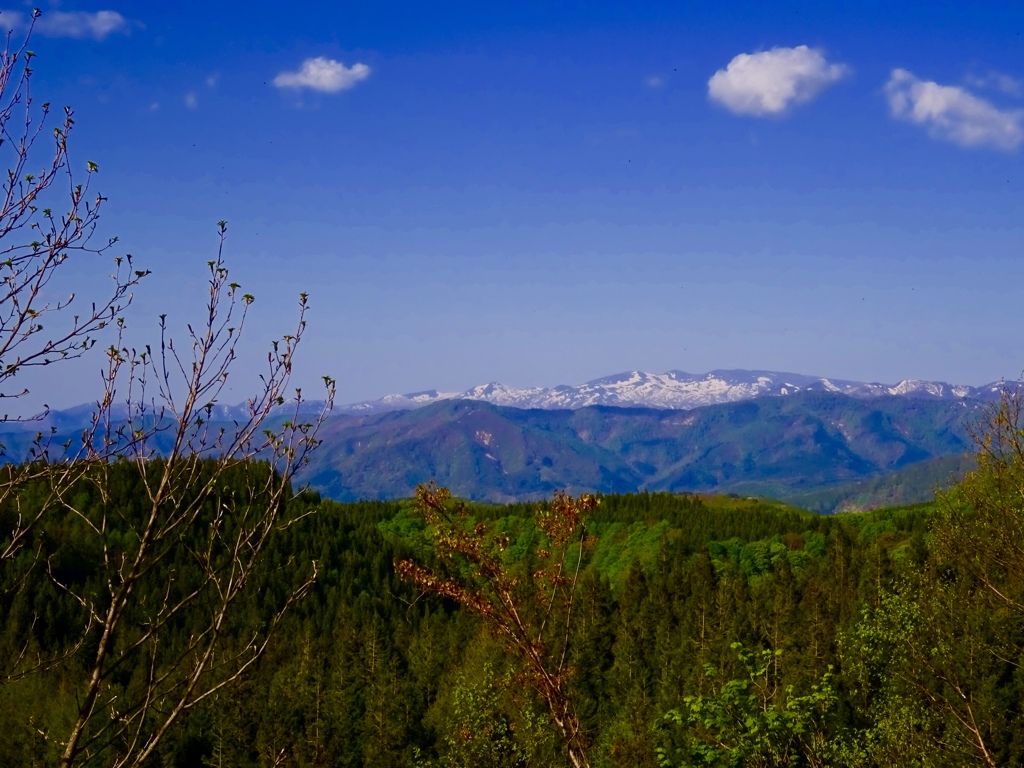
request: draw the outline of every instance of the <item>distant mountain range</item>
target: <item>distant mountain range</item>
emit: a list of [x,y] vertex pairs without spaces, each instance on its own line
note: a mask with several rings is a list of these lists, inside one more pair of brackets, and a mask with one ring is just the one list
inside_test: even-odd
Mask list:
[[987,399],[997,397],[1003,382],[995,382],[978,387],[908,379],[893,385],[843,380],[774,371],[716,370],[701,375],[674,370],[663,374],[632,371],[596,379],[580,385],[516,389],[496,382],[471,388],[461,392],[441,392],[434,390],[385,397],[336,407],[335,412],[369,414],[418,408],[443,400],[476,400],[507,407],[572,410],[590,406],[637,407],[684,410],[710,405],[742,401],[764,396],[782,396],[805,392],[832,392],[859,398],[890,396],[945,399]]
[[[698,408],[689,411],[588,406],[574,410],[521,409],[468,400],[443,400],[415,410],[332,417],[322,428],[323,441],[301,478],[326,495],[339,500],[407,497],[417,484],[432,479],[469,498],[499,502],[548,497],[553,491],[618,493],[640,490],[733,492],[786,499],[871,479],[943,456],[964,455],[970,448],[967,426],[983,403],[979,400],[885,396],[861,399],[837,393],[805,391],[786,397],[765,397]],[[916,484],[917,489],[906,501],[922,501],[949,473],[943,464]],[[816,508],[827,512],[853,495],[845,492],[830,504],[825,497],[815,497]]]
[[[366,415],[421,408],[442,401],[471,400],[520,409],[571,410],[593,406],[687,410],[710,405],[739,402],[765,396],[785,396],[805,392],[830,392],[863,399],[890,396],[950,400],[996,400],[1004,385],[1001,381],[978,386],[956,385],[943,382],[907,379],[895,384],[844,380],[790,373],[754,370],[715,370],[701,375],[674,370],[661,374],[633,371],[611,375],[573,386],[514,388],[495,382],[476,386],[460,392],[425,391],[405,394],[393,394],[374,400],[335,405],[332,413]],[[61,410],[55,410],[28,421],[0,423],[0,433],[56,428],[60,431],[82,429],[89,425],[95,404],[88,403]],[[249,417],[248,405],[215,404],[210,419],[225,422],[240,421]],[[303,403],[301,413],[314,416],[323,408],[323,401],[310,400]],[[275,408],[276,413],[291,415],[294,411],[293,402]]]
[[[656,374],[633,371],[572,386],[516,389],[493,383],[457,393],[421,392],[336,407],[320,433],[324,441],[299,479],[338,500],[409,497],[418,483],[433,479],[468,498],[501,502],[546,497],[559,488],[572,492],[711,491],[772,496],[822,511],[869,506],[880,500],[907,503],[928,499],[935,486],[964,471],[971,445],[966,428],[983,405],[998,398],[1002,381],[978,387],[909,380],[889,385],[766,371],[720,370],[698,375],[678,371]],[[0,424],[0,440],[11,457],[25,452],[33,433],[53,427],[58,435],[71,437],[89,423],[94,405],[51,412],[35,422]],[[226,427],[247,417],[247,406],[215,406],[210,421]],[[309,401],[302,408],[314,414],[323,404]],[[284,404],[279,419],[292,412],[295,404]]]

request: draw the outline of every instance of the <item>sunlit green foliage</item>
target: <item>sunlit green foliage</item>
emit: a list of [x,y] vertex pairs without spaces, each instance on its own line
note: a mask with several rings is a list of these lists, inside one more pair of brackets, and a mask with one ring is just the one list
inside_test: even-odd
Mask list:
[[[836,703],[832,670],[827,671],[806,695],[795,695],[792,685],[782,688],[778,682],[782,651],[762,650],[758,656],[734,642],[733,647],[743,668],[745,676],[725,682],[715,694],[684,697],[683,708],[666,713],[666,720],[675,726],[681,745],[673,749],[664,747],[658,750],[661,764],[667,768],[699,768],[703,766],[727,768],[767,768],[775,766],[818,766],[830,764],[834,749],[827,734],[824,718]],[[704,672],[707,677],[714,678],[717,671],[709,665]]]
[[[1024,624],[1019,610],[988,588],[1018,584],[1008,573],[956,549],[951,530],[979,522],[968,493],[990,492],[989,481],[978,479],[942,504],[823,518],[758,499],[650,494],[604,497],[590,516],[567,653],[567,686],[594,766],[724,765],[961,766],[1016,763],[1024,753]],[[158,755],[162,766],[258,766],[284,762],[297,766],[564,766],[569,761],[522,668],[476,618],[453,601],[431,598],[397,576],[395,563],[408,557],[435,566],[428,528],[406,502],[332,503],[307,492],[289,500],[289,518],[299,518],[267,549],[255,590],[228,631],[239,644],[266,606],[301,579],[301,564],[316,561],[318,578],[306,597],[285,616],[266,653],[237,688],[227,689],[197,705],[169,734]],[[65,663],[42,669],[0,687],[0,714],[8,725],[0,745],[0,765],[23,766],[51,763],[60,750],[53,737],[73,714],[74,654]],[[4,573],[0,659],[50,658],[72,643],[81,609],[45,570],[10,567]],[[532,505],[467,506],[465,524],[508,539],[502,556],[512,571],[532,563],[538,541]],[[103,570],[71,516],[41,542],[53,576],[84,588]],[[152,593],[181,562],[170,556],[147,588]],[[125,668],[117,683],[130,691],[145,667]],[[126,474],[121,492],[130,521],[131,478]],[[185,616],[168,639],[188,637],[190,620]],[[995,503],[982,523],[994,530],[999,523]],[[112,541],[133,535],[128,525],[110,532]],[[97,501],[84,491],[73,498],[83,508]],[[13,582],[28,575],[31,589],[11,590]]]

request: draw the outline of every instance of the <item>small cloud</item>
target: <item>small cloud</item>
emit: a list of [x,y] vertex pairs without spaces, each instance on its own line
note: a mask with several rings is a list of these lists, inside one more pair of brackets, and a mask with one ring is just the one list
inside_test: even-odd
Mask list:
[[149,111],[152,112],[157,112],[160,108],[160,103],[157,101],[153,101],[149,106]]
[[975,88],[990,89],[997,90],[1009,96],[1020,97],[1024,94],[1024,81],[991,69],[986,75],[969,75],[965,78],[965,82]]
[[986,147],[1007,151],[1016,150],[1024,140],[1024,110],[1004,110],[960,87],[941,85],[932,81],[923,81],[905,69],[894,69],[885,88],[892,117],[924,126],[933,138],[951,142],[964,147]]
[[214,88],[218,85],[220,76],[219,73],[215,73],[208,75],[205,79],[205,85],[209,88]]
[[306,58],[298,72],[282,72],[274,78],[273,83],[277,88],[296,89],[309,89],[326,93],[335,93],[352,88],[371,74],[371,68],[367,65],[358,62],[349,68],[337,61],[324,57]]
[[725,69],[718,70],[708,81],[708,97],[736,114],[758,116],[783,115],[792,105],[809,102],[825,89],[848,74],[849,68],[842,64],[832,64],[827,61],[821,51],[802,45],[793,48],[777,47],[770,50],[751,54],[739,54],[731,60]]
[[[128,34],[133,26],[138,26],[116,11],[104,10],[94,12],[72,11],[54,11],[41,12],[35,22],[33,28],[34,32],[48,37],[61,37],[77,39],[92,39],[101,41],[113,34]],[[12,29],[27,29],[32,23],[31,15],[16,11],[2,11],[3,24]]]
[[665,80],[662,76],[656,75],[645,77],[644,84],[651,89],[661,89],[665,84]]
[[195,92],[187,92],[184,98],[184,103],[186,107],[193,110],[198,108],[198,100]]

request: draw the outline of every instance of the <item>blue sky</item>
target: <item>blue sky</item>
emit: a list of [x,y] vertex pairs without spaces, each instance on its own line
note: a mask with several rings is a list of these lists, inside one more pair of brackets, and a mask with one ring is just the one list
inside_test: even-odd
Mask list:
[[[1024,371],[1023,303],[1024,6],[985,3],[664,3],[306,3],[293,9],[256,3],[62,3],[44,8],[36,38],[36,95],[77,110],[72,156],[99,163],[98,187],[108,198],[102,229],[152,271],[128,316],[137,339],[151,338],[160,312],[180,324],[199,317],[204,267],[216,247],[215,221],[229,220],[228,259],[233,275],[258,299],[228,400],[241,400],[252,390],[260,349],[291,326],[297,293],[308,290],[312,308],[296,381],[309,389],[324,372],[336,377],[342,402],[429,388],[455,390],[494,380],[517,386],[575,383],[622,370],[761,368],[888,382],[915,377],[978,384]],[[87,400],[94,392],[50,377],[33,385],[37,395],[58,406]],[[95,262],[68,276],[82,293],[99,287]],[[10,6],[1,18],[16,26],[29,6]],[[99,362],[79,366],[86,383]]]

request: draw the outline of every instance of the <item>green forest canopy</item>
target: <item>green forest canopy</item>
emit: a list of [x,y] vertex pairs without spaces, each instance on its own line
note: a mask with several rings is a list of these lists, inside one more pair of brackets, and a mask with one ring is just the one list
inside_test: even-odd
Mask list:
[[[1018,572],[983,570],[981,562],[956,559],[954,533],[977,523],[979,501],[1008,489],[991,487],[992,472],[968,482],[938,504],[824,517],[765,500],[644,493],[603,497],[591,517],[572,622],[569,686],[594,766],[1014,764],[1022,759],[1020,648],[1023,641]],[[291,592],[314,561],[318,576],[309,593],[286,613],[266,652],[239,682],[201,701],[167,734],[152,765],[441,766],[561,766],[566,756],[513,659],[479,621],[452,602],[426,597],[396,575],[395,562],[406,557],[436,563],[430,532],[410,502],[335,503],[305,492],[289,500],[288,527],[276,536],[226,633],[229,647],[242,647],[278,598]],[[75,710],[83,608],[74,595],[91,592],[103,574],[102,553],[69,514],[52,516],[35,543],[3,572],[1,658],[8,661],[0,701],[6,737],[0,744],[0,763],[9,767],[56,763],[62,734]],[[508,567],[530,562],[536,537],[533,505],[471,506],[472,524],[508,536]],[[111,687],[125,703],[145,694],[150,659],[140,656],[112,677]],[[130,505],[136,488],[128,465],[104,499],[83,484],[74,497],[76,505]],[[189,576],[184,563],[171,556],[159,563],[141,600],[160,600],[161,587]],[[201,609],[168,626],[161,642],[169,649],[185,645],[203,619]],[[99,738],[89,764],[112,765],[124,745]],[[131,514],[125,514],[109,538],[131,536]],[[981,522],[1000,525],[996,503]],[[1003,588],[1003,598],[985,589],[985,582]],[[5,527],[15,509],[0,510]]]

